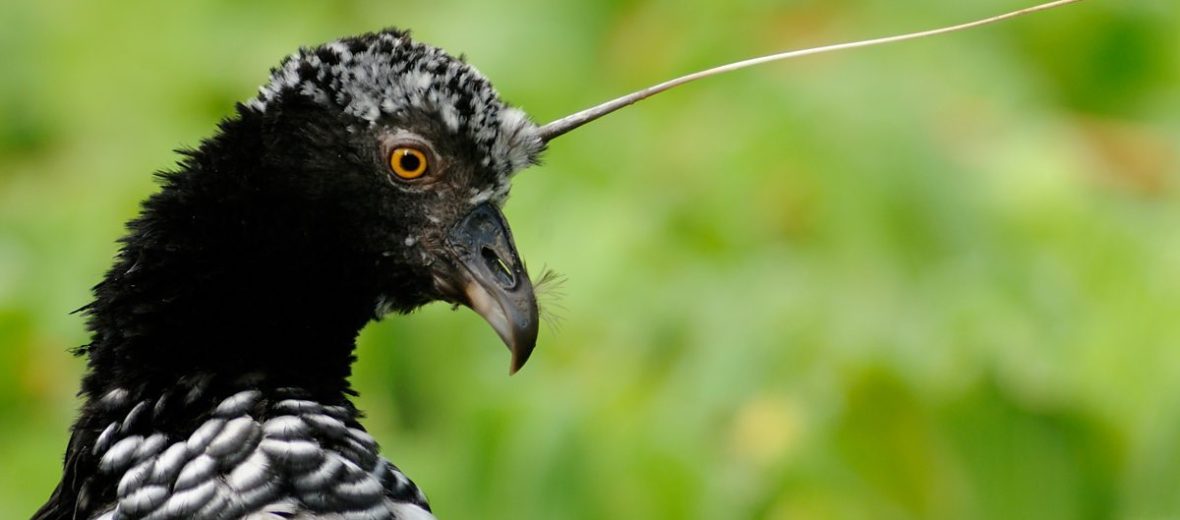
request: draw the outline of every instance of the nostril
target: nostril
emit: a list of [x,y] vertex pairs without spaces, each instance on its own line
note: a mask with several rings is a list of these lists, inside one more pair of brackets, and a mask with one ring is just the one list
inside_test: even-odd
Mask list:
[[515,286],[515,277],[511,269],[495,251],[488,247],[481,248],[481,254],[488,268],[496,278],[498,283],[503,287],[510,288]]

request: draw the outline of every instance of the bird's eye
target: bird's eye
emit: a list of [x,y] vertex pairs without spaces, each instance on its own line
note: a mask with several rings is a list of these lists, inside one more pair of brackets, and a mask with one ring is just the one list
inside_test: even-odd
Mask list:
[[398,147],[393,150],[389,159],[391,168],[394,174],[400,178],[406,180],[411,180],[416,179],[425,174],[428,169],[429,165],[426,154],[416,148],[408,147]]

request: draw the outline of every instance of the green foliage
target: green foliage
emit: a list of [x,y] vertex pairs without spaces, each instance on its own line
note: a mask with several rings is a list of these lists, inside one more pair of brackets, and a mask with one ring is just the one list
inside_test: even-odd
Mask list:
[[[439,306],[372,325],[362,335],[355,380],[371,428],[389,455],[427,490],[442,518],[1168,518],[1180,516],[1180,99],[1180,21],[1174,1],[1084,3],[970,33],[780,64],[707,81],[643,103],[556,141],[542,166],[521,174],[507,210],[523,255],[537,271],[544,264],[567,274],[559,328],[545,331],[530,366],[511,379],[499,339],[472,313]],[[553,3],[536,0],[477,2],[12,2],[0,14],[0,518],[27,518],[56,483],[82,362],[66,352],[86,339],[77,309],[110,261],[121,226],[152,187],[151,172],[173,164],[172,148],[194,145],[263,80],[267,69],[297,46],[388,25],[413,28],[417,37],[467,55],[512,100],[543,122],[642,85],[737,57],[942,25],[1012,9],[1032,2],[734,1]]]

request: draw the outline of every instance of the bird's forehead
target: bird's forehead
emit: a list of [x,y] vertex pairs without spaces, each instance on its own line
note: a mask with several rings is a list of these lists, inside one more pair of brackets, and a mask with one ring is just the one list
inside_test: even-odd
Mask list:
[[481,156],[482,165],[506,177],[536,162],[544,146],[535,125],[524,112],[503,102],[492,85],[477,69],[437,48],[411,40],[408,33],[391,29],[339,40],[292,54],[272,71],[269,82],[261,87],[258,96],[247,103],[248,108],[263,112],[283,93],[292,92],[337,109],[373,126],[384,117],[396,118],[412,111],[432,114],[453,134],[469,140]]

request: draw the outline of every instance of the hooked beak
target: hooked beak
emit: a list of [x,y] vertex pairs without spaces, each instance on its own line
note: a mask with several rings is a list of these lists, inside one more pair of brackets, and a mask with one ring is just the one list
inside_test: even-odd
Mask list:
[[538,309],[532,284],[516,250],[511,233],[499,209],[487,202],[472,209],[448,234],[444,245],[458,265],[443,283],[445,292],[483,317],[499,335],[512,354],[510,374],[514,374],[525,364],[535,347],[538,331]]

